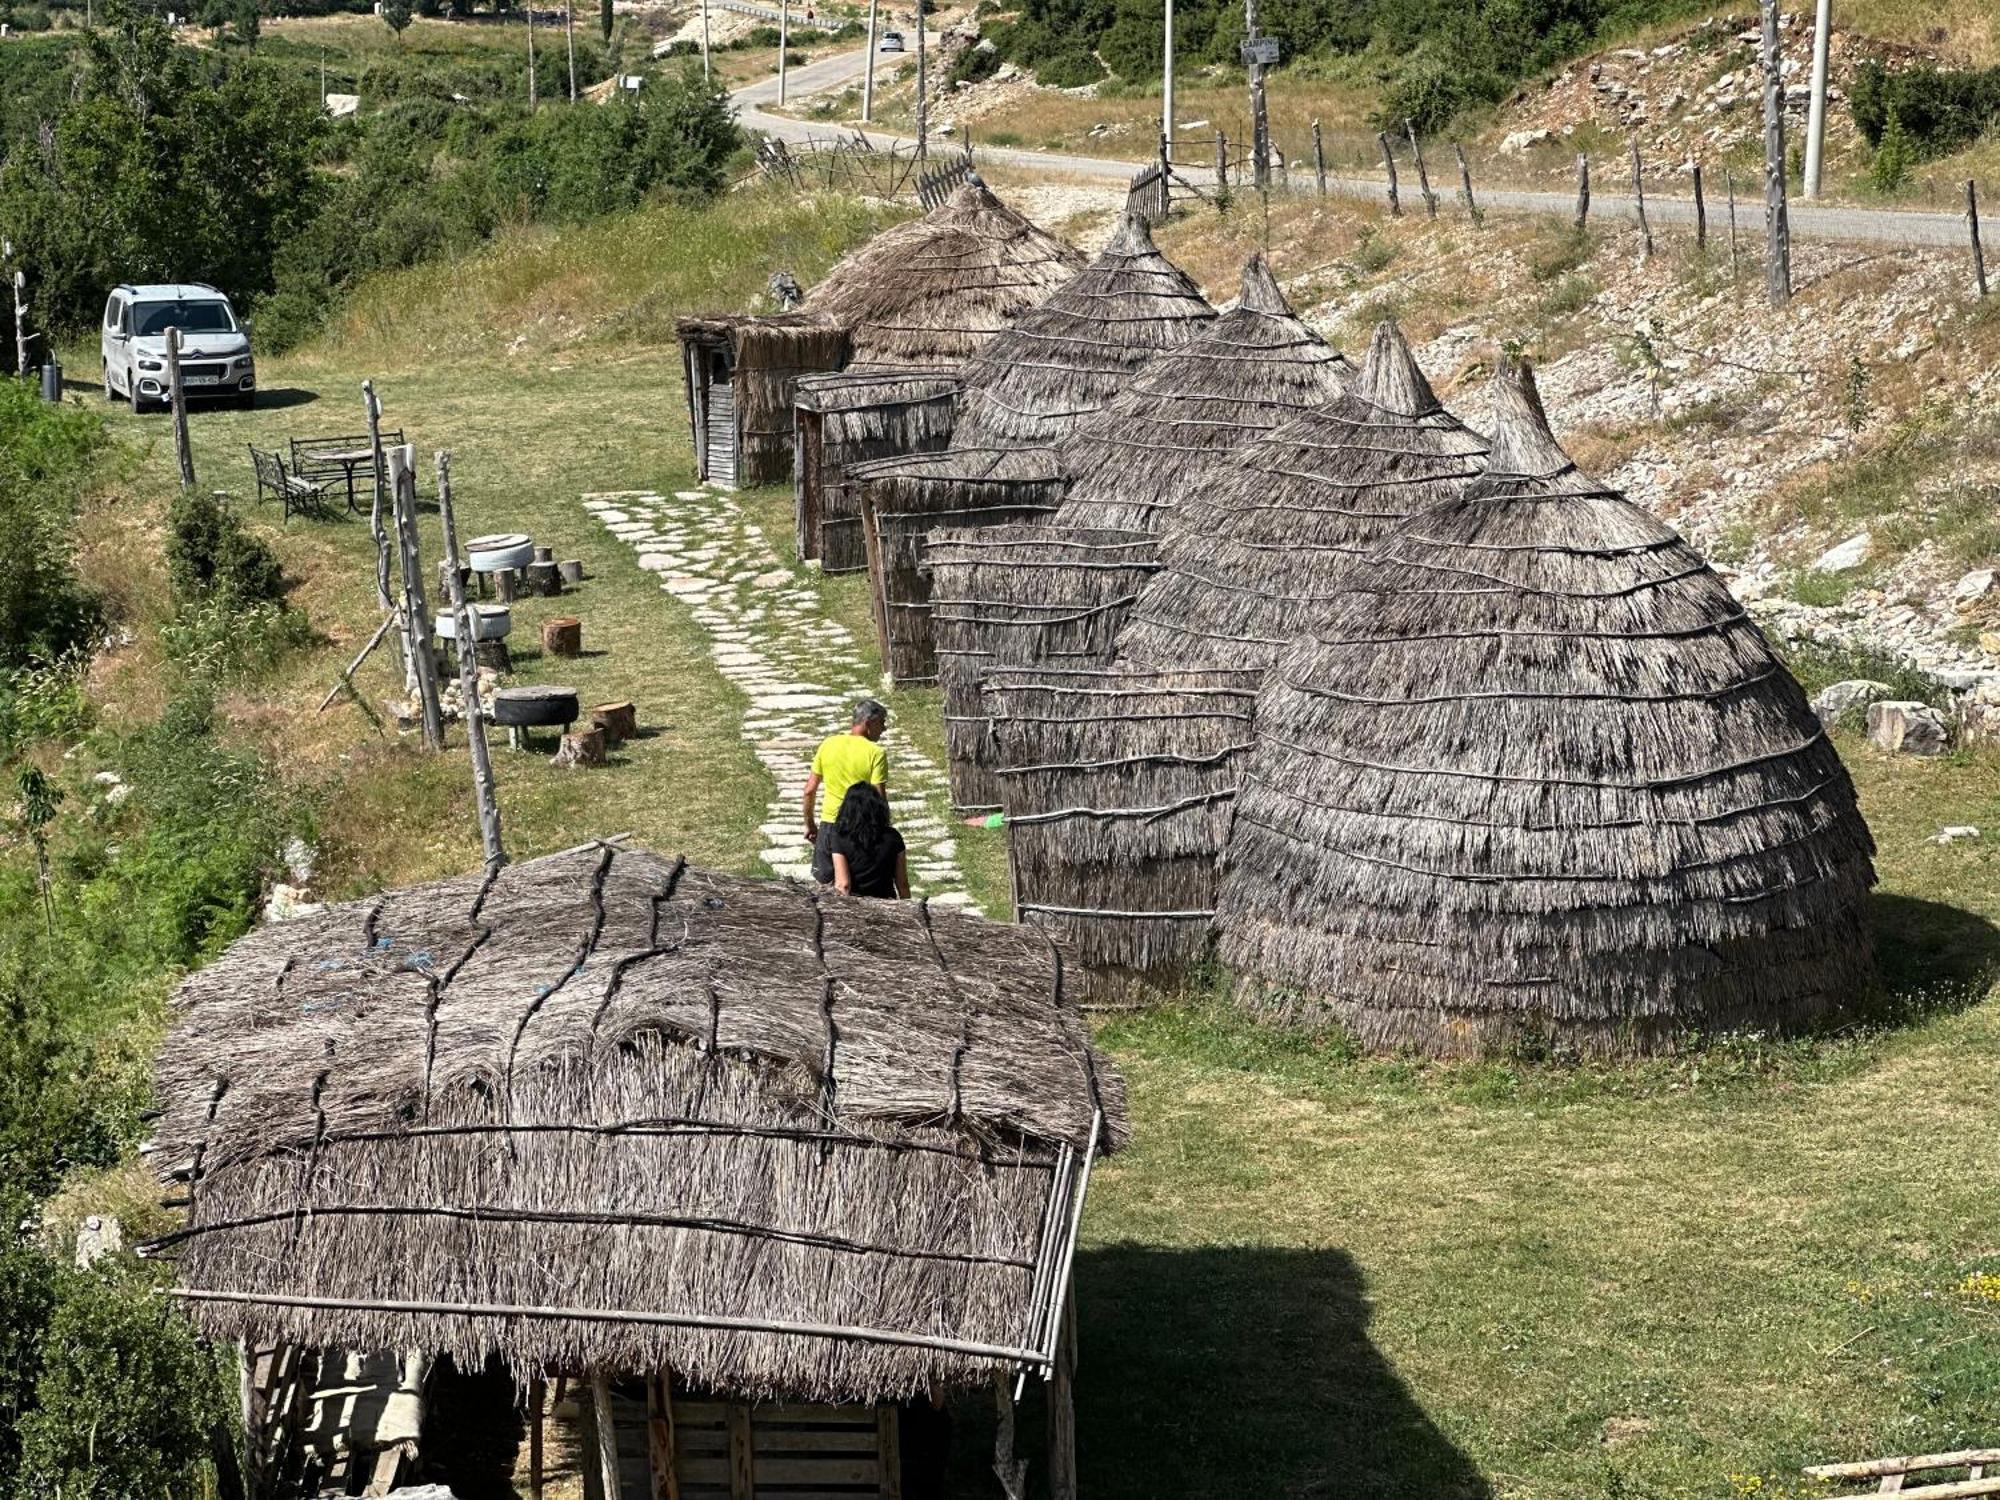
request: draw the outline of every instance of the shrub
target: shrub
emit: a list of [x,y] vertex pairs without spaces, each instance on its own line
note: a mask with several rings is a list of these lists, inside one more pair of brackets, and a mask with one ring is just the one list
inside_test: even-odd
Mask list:
[[1907,149],[1917,159],[1947,154],[1972,142],[2000,120],[2000,68],[1977,70],[1949,70],[1925,63],[1891,72],[1877,61],[1861,65],[1850,88],[1849,108],[1858,129],[1871,146],[1880,148],[1898,131]]
[[74,406],[54,406],[40,401],[25,382],[0,379],[0,555],[8,560],[0,570],[0,674],[32,660],[56,658],[86,640],[98,622],[98,606],[75,576],[73,526],[80,498],[106,437],[101,419]]
[[989,45],[976,45],[963,49],[954,60],[948,76],[951,83],[977,83],[993,76],[998,70],[1002,61],[997,47]]
[[282,568],[270,545],[247,530],[227,501],[201,490],[183,491],[170,508],[167,553],[170,580],[177,599],[186,605],[211,598],[240,606],[282,599],[285,587]]

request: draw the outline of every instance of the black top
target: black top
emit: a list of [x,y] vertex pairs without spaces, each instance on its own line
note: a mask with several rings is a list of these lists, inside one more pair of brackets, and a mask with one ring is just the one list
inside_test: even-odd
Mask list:
[[840,836],[836,826],[826,830],[831,836],[829,860],[836,854],[846,856],[849,866],[851,893],[858,896],[881,898],[894,898],[898,895],[895,880],[898,860],[906,846],[900,833],[891,827],[886,838],[871,860],[863,861],[850,850]]

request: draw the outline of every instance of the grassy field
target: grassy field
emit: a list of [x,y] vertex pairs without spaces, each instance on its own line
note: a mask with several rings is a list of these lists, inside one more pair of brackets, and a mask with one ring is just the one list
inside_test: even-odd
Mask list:
[[[1899,1022],[1806,1044],[1727,1038],[1684,1058],[1621,1069],[1357,1059],[1336,1037],[1284,1037],[1242,1021],[1207,991],[1104,1022],[1100,1035],[1130,1084],[1136,1142],[1097,1177],[1079,1262],[1081,1478],[1090,1496],[1476,1497],[1804,1495],[1802,1462],[1993,1441],[2000,1310],[1981,1275],[2000,1272],[1992,1193],[2000,1146],[1987,1124],[2000,1048],[2000,764],[1988,754],[1893,762],[1843,738],[1883,853],[1875,909],[1887,998]],[[651,732],[602,773],[559,774],[540,756],[498,755],[509,847],[522,856],[613,831],[729,869],[753,870],[769,783],[741,738],[741,702],[716,674],[696,625],[577,505],[584,490],[668,489],[690,478],[671,314],[698,306],[744,306],[781,263],[808,281],[871,220],[845,205],[730,203],[712,214],[621,221],[574,235],[512,237],[479,257],[378,284],[321,346],[264,365],[267,395],[255,412],[199,413],[193,424],[201,483],[249,493],[242,444],[358,428],[363,377],[423,453],[451,448],[463,529],[521,529],[585,562],[590,578],[572,598],[517,606],[517,644],[556,608],[582,615],[589,656],[558,671],[591,701],[632,696]],[[474,866],[478,848],[462,758],[429,759],[343,702],[320,716],[312,708],[374,622],[366,526],[352,519],[278,524],[262,512],[323,642],[230,703],[235,734],[262,745],[319,805],[333,896]],[[165,419],[113,412],[136,457],[118,496],[92,514],[88,568],[141,615],[159,606],[159,524],[171,466]],[[157,707],[158,655],[142,633],[100,667],[98,693],[135,719]],[[934,695],[896,693],[897,732],[941,749]],[[870,641],[860,582],[823,580],[824,608]],[[789,546],[789,498],[773,489],[743,499],[776,548]],[[978,888],[995,893],[997,846],[974,836],[960,844]],[[1940,847],[1927,841],[1946,822],[1980,825],[1984,838]],[[378,699],[394,689],[394,671],[378,657],[363,684]],[[559,669],[521,649],[519,678],[551,681]]]

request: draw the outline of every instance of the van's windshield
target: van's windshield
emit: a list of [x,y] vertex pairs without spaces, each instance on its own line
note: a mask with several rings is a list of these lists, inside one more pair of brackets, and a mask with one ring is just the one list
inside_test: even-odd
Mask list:
[[169,327],[177,327],[184,333],[224,333],[236,331],[236,324],[228,304],[224,300],[202,300],[140,302],[133,307],[133,333],[139,337],[161,337]]

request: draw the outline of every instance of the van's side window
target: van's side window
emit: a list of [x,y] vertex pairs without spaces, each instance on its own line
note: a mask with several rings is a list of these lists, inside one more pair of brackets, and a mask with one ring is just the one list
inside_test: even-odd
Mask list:
[[104,323],[107,330],[116,331],[119,325],[119,319],[121,311],[121,304],[117,296],[112,296],[107,302],[104,318]]

